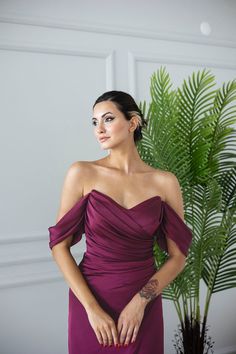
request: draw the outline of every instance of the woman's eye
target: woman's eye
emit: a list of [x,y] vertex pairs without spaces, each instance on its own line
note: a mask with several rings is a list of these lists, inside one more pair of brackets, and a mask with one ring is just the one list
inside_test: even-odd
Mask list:
[[[115,118],[113,117],[107,117],[106,116],[105,121],[109,121],[108,122],[113,120]],[[92,121],[92,125],[96,126],[97,125],[97,121]]]
[[108,117],[104,120],[108,121],[106,120],[109,119],[113,120],[115,118],[111,117]]

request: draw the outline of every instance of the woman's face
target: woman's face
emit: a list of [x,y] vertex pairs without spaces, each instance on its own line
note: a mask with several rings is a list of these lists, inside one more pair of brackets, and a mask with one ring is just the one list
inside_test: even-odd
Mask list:
[[[94,127],[94,133],[100,144],[103,149],[109,149],[114,147],[124,142],[125,140],[133,138],[133,134],[130,133],[135,129],[134,120],[129,121],[124,117],[123,113],[118,110],[113,102],[109,101],[104,101],[98,103],[94,106],[93,113],[92,123]],[[108,137],[105,140],[100,140],[104,137]]]

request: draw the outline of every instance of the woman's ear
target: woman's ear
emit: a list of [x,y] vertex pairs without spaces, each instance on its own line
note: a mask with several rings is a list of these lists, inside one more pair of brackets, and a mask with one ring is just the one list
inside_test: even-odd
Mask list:
[[136,115],[132,117],[129,122],[130,122],[130,126],[129,130],[130,132],[135,131],[138,126],[139,122],[139,120],[137,116]]

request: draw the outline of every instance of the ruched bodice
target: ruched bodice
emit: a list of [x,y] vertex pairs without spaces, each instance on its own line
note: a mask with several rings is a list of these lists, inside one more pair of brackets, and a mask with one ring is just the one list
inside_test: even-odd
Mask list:
[[[156,239],[161,249],[168,253],[167,236],[174,241],[186,257],[192,240],[192,231],[170,205],[161,199],[158,195],[147,199],[130,208],[123,207],[109,196],[93,188],[89,193],[82,197],[55,225],[48,228],[50,236],[49,248],[51,248],[69,236],[73,234],[72,246],[79,242],[84,233],[86,238],[86,250],[81,261],[78,266],[85,278],[89,287],[103,307],[116,319],[122,309],[129,301],[146,283],[156,271],[153,253],[153,246]],[[73,334],[72,326],[80,326],[79,321],[75,314],[84,318],[83,327],[87,320],[83,315],[84,311],[83,307],[70,289],[69,324],[69,349],[70,354],[84,353],[77,348],[82,348],[86,343],[86,354],[103,352],[95,339],[90,350],[83,336]],[[159,328],[160,340],[156,345],[156,354],[162,354],[163,343],[161,337],[163,333],[161,298],[161,293],[146,309],[146,324],[154,320]],[[139,351],[124,351],[124,353],[133,353],[152,354],[156,344],[147,344],[149,334],[142,344],[140,337],[140,348],[146,348]],[[155,320],[149,311],[154,307],[159,312],[160,318]],[[88,332],[93,337],[90,327],[88,323]],[[120,353],[125,349],[119,348]],[[108,348],[103,351],[109,353]],[[86,337],[86,329],[84,333]]]
[[[73,235],[72,245],[76,244],[81,238],[84,232],[86,235],[87,253],[99,255],[108,259],[114,260],[117,255],[120,261],[123,258],[130,257],[135,260],[144,258],[152,255],[153,238],[157,235],[157,242],[162,249],[168,252],[166,238],[168,237],[175,241],[179,248],[186,256],[192,240],[192,234],[191,230],[182,219],[169,204],[162,200],[160,196],[155,196],[147,199],[129,209],[122,206],[107,195],[94,189],[79,200],[55,225],[48,228],[50,235],[50,248],[70,235]],[[127,241],[135,242],[135,248],[131,249],[127,248]]]

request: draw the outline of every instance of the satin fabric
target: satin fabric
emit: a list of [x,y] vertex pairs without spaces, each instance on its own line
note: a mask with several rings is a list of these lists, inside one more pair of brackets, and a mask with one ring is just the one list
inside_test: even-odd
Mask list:
[[[147,282],[157,270],[154,262],[153,249],[155,239],[160,247],[168,253],[166,237],[172,238],[186,257],[192,241],[192,231],[169,204],[162,200],[160,196],[156,196],[149,198],[129,209],[122,206],[107,195],[94,189],[81,198],[55,225],[48,228],[50,240],[49,245],[50,249],[68,236],[73,235],[72,246],[80,241],[84,232],[86,239],[86,250],[78,266],[84,277],[91,291],[103,309],[117,322],[120,313],[132,298]],[[164,354],[164,327],[161,294],[147,304],[136,340],[127,347],[102,347],[99,343],[95,334],[88,320],[87,314],[83,306],[69,287],[68,338],[68,348],[69,354],[117,353],[136,354]]]

